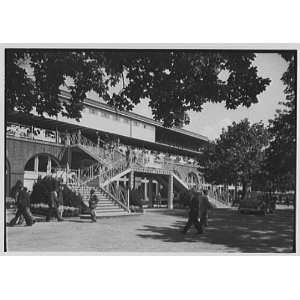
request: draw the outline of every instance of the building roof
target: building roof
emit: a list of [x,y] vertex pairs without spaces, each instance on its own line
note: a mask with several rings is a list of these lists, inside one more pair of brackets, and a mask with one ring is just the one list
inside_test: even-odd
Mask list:
[[[173,128],[164,127],[162,123],[141,115],[131,112],[118,110],[111,106],[105,103],[91,99],[87,98],[84,100],[84,104],[88,106],[94,107],[114,113],[117,113],[122,116],[125,116],[133,120],[137,120],[156,127],[161,127],[165,129],[198,139],[205,141],[209,141],[209,139],[205,136],[180,128],[173,127]],[[66,99],[70,99],[70,93],[62,90],[60,96]]]

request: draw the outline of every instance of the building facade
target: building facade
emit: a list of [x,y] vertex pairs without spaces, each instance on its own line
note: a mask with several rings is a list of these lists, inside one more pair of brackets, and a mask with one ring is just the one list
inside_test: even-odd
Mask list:
[[[201,172],[201,152],[208,140],[205,136],[190,132],[180,128],[166,128],[160,123],[140,115],[129,112],[119,111],[108,105],[91,99],[85,99],[81,122],[61,116],[40,118],[35,112],[29,117],[19,112],[6,114],[6,195],[19,179],[30,191],[38,178],[46,175],[59,177],[65,184],[78,189],[81,193],[91,187],[104,189],[120,200],[115,191],[122,190],[126,199],[126,191],[141,187],[143,189],[144,201],[153,207],[156,198],[159,193],[169,206],[173,206],[174,195],[185,189],[193,187],[199,188],[203,183],[203,178]],[[68,101],[69,93],[61,92],[61,101]]]

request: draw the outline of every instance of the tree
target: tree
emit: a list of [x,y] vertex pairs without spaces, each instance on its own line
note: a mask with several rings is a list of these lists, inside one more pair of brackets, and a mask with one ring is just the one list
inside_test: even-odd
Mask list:
[[[257,68],[251,64],[255,58],[254,52],[176,50],[82,50],[25,50],[7,49],[5,63],[5,92],[7,113],[14,110],[24,112],[29,114],[34,106],[38,114],[42,116],[46,113],[51,116],[55,116],[61,112],[66,116],[80,120],[83,102],[87,92],[93,90],[109,104],[119,109],[130,110],[142,100],[148,98],[155,119],[163,122],[165,126],[181,125],[183,113],[189,110],[201,111],[204,103],[209,102],[217,103],[224,102],[228,109],[234,109],[241,105],[248,107],[252,104],[258,102],[257,95],[265,90],[271,80],[257,76]],[[61,86],[66,86],[71,94],[70,101],[61,102],[58,96]]]
[[264,150],[268,143],[268,132],[262,123],[255,123],[251,125],[247,118],[238,123],[234,122],[225,130],[223,129],[222,133],[216,141],[211,143],[209,147],[204,152],[204,156],[203,160],[204,164],[204,176],[206,181],[217,184],[233,184],[235,185],[242,184],[244,193],[246,192],[247,188],[251,183],[255,175],[260,170],[264,155]]
[[274,119],[269,121],[269,130],[271,137],[270,147],[267,150],[267,156],[264,165],[265,171],[268,175],[268,177],[278,189],[286,190],[291,189],[295,190],[296,186],[296,121],[297,117],[296,110],[296,62],[295,55],[291,54],[281,54],[289,63],[287,71],[283,75],[281,79],[286,86],[285,90],[286,100],[282,103],[283,107],[282,109],[277,111]]

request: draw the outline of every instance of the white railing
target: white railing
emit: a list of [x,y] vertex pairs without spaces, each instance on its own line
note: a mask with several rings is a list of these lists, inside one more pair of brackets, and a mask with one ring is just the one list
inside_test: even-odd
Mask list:
[[52,143],[61,144],[65,144],[66,142],[66,135],[63,133],[55,130],[43,129],[38,127],[25,125],[20,124],[11,122],[7,122],[6,127],[6,134],[7,136],[11,136],[19,138],[25,138],[25,139],[41,141]]

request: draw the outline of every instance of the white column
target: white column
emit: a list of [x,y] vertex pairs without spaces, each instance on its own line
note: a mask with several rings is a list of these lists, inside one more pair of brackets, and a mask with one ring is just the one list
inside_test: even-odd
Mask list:
[[169,209],[173,209],[173,196],[174,198],[173,191],[173,175],[169,175],[168,182],[168,207]]
[[38,176],[38,170],[39,160],[38,156],[35,156],[34,167],[34,171]]
[[46,170],[47,175],[51,174],[51,159],[52,158],[48,157],[47,168],[47,172]]
[[147,181],[145,177],[144,182],[144,200],[146,201],[148,197],[147,196]]

